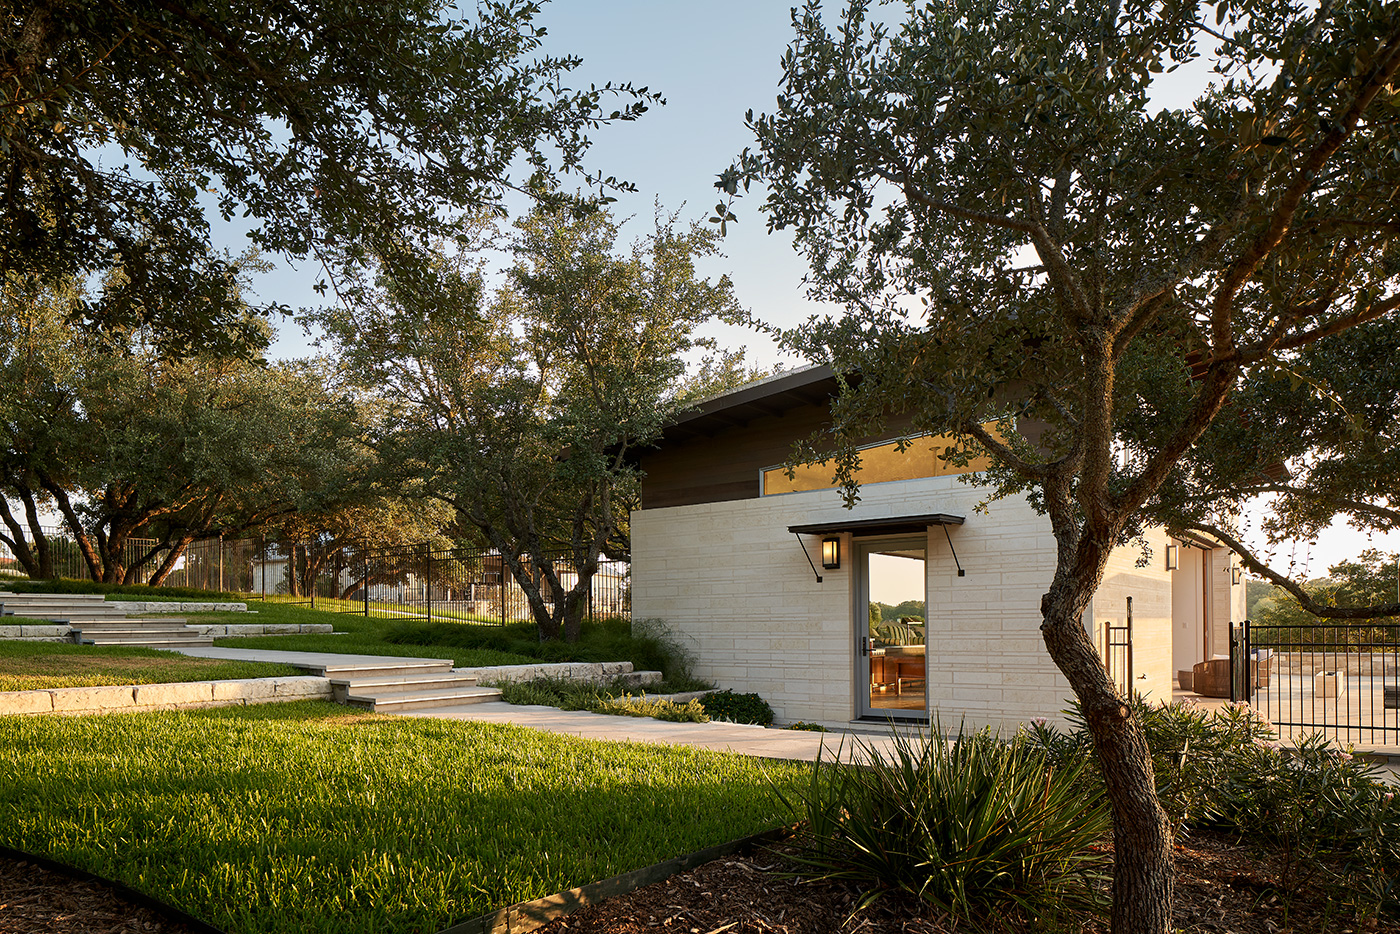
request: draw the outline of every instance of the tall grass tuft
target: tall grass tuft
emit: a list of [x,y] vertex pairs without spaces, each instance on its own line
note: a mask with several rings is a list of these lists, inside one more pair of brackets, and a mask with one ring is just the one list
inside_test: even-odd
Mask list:
[[987,732],[960,733],[951,741],[897,738],[888,755],[861,743],[865,766],[817,762],[803,788],[792,797],[778,796],[803,823],[801,863],[816,871],[816,878],[852,881],[864,890],[856,909],[864,908],[892,889],[905,892],[977,929],[996,917],[1015,917],[1045,926],[1099,912],[1106,857],[1094,845],[1105,838],[1111,822],[1103,798],[1085,793],[1081,764],[1051,767],[1043,752],[1020,736],[1005,742]]

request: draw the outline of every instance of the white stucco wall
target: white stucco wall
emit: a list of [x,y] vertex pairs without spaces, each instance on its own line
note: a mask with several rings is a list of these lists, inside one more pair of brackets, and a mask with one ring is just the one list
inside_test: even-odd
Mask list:
[[[843,535],[843,565],[818,584],[789,525],[935,513],[965,515],[966,524],[949,530],[966,575],[960,578],[942,528],[933,528],[928,540],[928,691],[934,714],[951,730],[963,719],[970,726],[1009,727],[1036,717],[1058,719],[1072,692],[1045,652],[1039,629],[1039,604],[1053,573],[1055,549],[1048,523],[1019,497],[992,503],[986,515],[974,512],[985,493],[950,476],[865,486],[857,509],[845,511],[835,491],[805,492],[737,501],[637,511],[631,516],[635,619],[659,618],[695,656],[697,674],[724,687],[761,693],[782,720],[847,723],[856,711],[854,600],[850,535]],[[820,539],[803,537],[812,559],[820,564]]]

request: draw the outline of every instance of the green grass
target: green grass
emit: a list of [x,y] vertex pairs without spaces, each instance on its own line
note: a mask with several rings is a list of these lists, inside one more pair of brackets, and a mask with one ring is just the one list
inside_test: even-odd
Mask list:
[[586,662],[631,661],[636,670],[660,670],[677,690],[701,689],[709,686],[688,678],[680,659],[659,638],[633,635],[626,620],[609,620],[585,624],[581,641],[575,645],[561,642],[539,643],[533,623],[513,623],[505,626],[444,622],[404,622],[269,602],[248,605],[259,612],[255,618],[236,613],[208,613],[186,614],[192,621],[288,623],[333,623],[337,634],[300,634],[216,639],[215,645],[230,647],[403,656],[452,658],[457,668],[576,661]]
[[280,664],[226,661],[188,657],[155,649],[115,646],[87,646],[65,643],[4,641],[0,642],[0,691],[19,691],[84,686],[144,684],[273,677],[302,674],[300,670]]
[[238,648],[266,648],[289,651],[330,652],[408,657],[452,658],[456,667],[476,667],[530,663],[533,659],[527,656],[504,651],[392,643],[385,640],[385,634],[403,624],[392,621],[269,602],[249,604],[249,610],[257,610],[257,615],[238,613],[193,613],[181,614],[193,622],[264,624],[329,623],[335,627],[335,634],[299,634],[246,637],[227,637],[214,640],[216,646]]
[[779,824],[781,820],[770,786],[793,792],[805,768],[686,748],[593,742],[500,725],[357,714],[327,703],[305,702],[218,710],[90,717],[0,717],[0,843],[122,881],[232,933],[434,931],[481,913],[620,873]]

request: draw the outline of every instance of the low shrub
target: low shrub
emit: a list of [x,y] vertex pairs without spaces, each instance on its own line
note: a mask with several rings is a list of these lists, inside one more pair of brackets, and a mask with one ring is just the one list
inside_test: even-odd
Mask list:
[[630,694],[621,681],[616,680],[604,686],[559,679],[540,678],[529,681],[501,684],[502,699],[510,704],[554,706],[564,710],[582,710],[604,714],[651,718],[675,722],[707,722],[711,719],[697,699],[681,705],[665,698],[650,697],[644,692],[637,695]]
[[1105,855],[1097,846],[1111,825],[1103,795],[1088,793],[1081,779],[1085,763],[1052,764],[1044,751],[1021,734],[1007,743],[983,730],[947,741],[897,736],[889,754],[861,743],[858,748],[867,765],[816,762],[805,787],[793,797],[778,796],[802,823],[800,862],[816,871],[817,878],[847,880],[862,888],[861,908],[891,890],[903,891],[974,927],[986,918],[1015,917],[1045,925],[1100,912]]
[[[1269,724],[1245,704],[1228,704],[1212,711],[1192,702],[1151,705],[1134,703],[1152,755],[1159,798],[1178,835],[1201,830],[1225,831],[1266,848],[1278,883],[1275,893],[1285,904],[1309,881],[1333,887],[1338,901],[1362,918],[1384,913],[1400,913],[1400,803],[1373,766],[1318,734],[1302,737],[1289,744],[1278,743]],[[1062,732],[1040,722],[1024,730],[1026,740],[1057,762],[1095,761],[1081,715],[1071,709],[1072,730]],[[1084,774],[1094,786],[1102,788],[1096,764]]]
[[790,730],[801,731],[830,732],[826,727],[819,724],[802,721],[798,721],[783,728]]
[[767,726],[772,723],[774,716],[773,708],[756,693],[737,694],[727,689],[722,691],[709,693],[698,700],[710,718],[729,722]]
[[605,699],[591,710],[595,713],[639,717],[648,717],[664,721],[706,723],[711,719],[699,701],[694,699],[682,705],[665,698],[653,698],[643,695],[639,698],[621,697]]

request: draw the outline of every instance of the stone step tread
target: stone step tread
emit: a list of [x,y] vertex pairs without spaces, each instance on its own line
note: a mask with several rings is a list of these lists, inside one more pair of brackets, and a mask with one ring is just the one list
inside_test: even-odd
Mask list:
[[82,644],[121,646],[127,647],[170,648],[186,648],[192,646],[213,646],[213,637],[200,637],[193,639],[185,639],[171,640],[147,638],[136,640],[107,639],[99,636],[95,638],[82,640]]
[[111,645],[136,645],[152,642],[159,642],[163,644],[187,646],[208,645],[212,646],[214,637],[195,633],[160,632],[146,633],[74,633],[75,642]]
[[67,620],[76,628],[108,629],[117,628],[133,629],[138,628],[165,629],[178,629],[187,625],[187,619],[180,617],[152,618],[125,617],[110,619],[73,619]]
[[469,687],[477,684],[476,676],[449,671],[442,673],[413,673],[350,678],[331,678],[333,686],[346,688],[354,693],[369,693],[383,691],[399,691],[419,689],[425,689],[430,685],[440,685],[444,687]]
[[5,591],[0,591],[0,603],[12,599],[17,601],[30,600],[45,600],[65,602],[89,602],[106,603],[104,594],[59,594],[37,593],[16,593]]
[[321,676],[336,680],[355,680],[360,678],[381,677],[390,677],[403,674],[420,673],[445,674],[450,672],[454,664],[452,660],[419,659],[405,658],[404,662],[375,662],[333,663],[320,667]]
[[127,615],[125,609],[105,610],[100,608],[70,607],[57,607],[49,605],[17,605],[5,604],[0,612],[6,615],[17,615],[21,616],[41,614],[49,616],[68,616],[88,618],[121,618]]
[[397,693],[381,696],[351,694],[347,699],[347,704],[352,706],[367,707],[377,712],[390,712],[402,710],[487,702],[499,699],[501,693],[499,689],[482,687],[464,688]]

